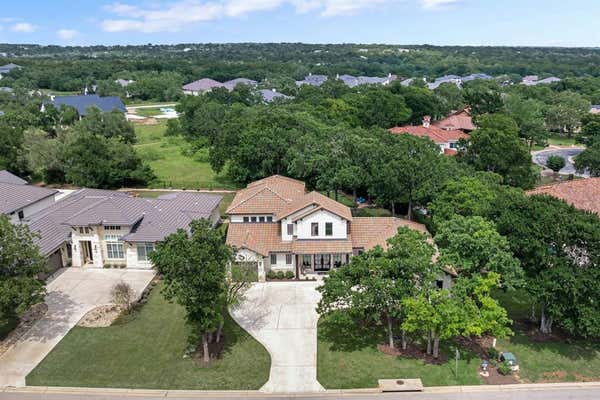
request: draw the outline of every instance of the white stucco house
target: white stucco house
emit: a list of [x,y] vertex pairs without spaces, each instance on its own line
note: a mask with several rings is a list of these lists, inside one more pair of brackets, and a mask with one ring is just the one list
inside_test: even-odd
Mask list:
[[24,180],[16,176],[5,170],[0,170],[0,214],[6,214],[12,223],[22,223],[28,221],[31,216],[53,204],[58,193],[57,190],[30,185]]
[[147,255],[154,249],[154,245],[179,229],[187,229],[192,220],[207,219],[215,226],[220,222],[219,205],[221,196],[197,193],[181,192],[164,195],[155,199],[134,197],[122,192],[93,189],[82,189],[72,193],[30,217],[28,224],[31,230],[40,234],[37,243],[42,253],[48,257],[53,269],[67,266],[91,268],[100,268],[111,266],[124,268],[147,269],[152,267]]
[[470,135],[458,129],[450,129],[439,127],[431,123],[431,116],[424,116],[422,125],[395,127],[388,130],[394,134],[409,134],[415,136],[428,138],[438,145],[441,154],[449,155],[453,155],[457,153],[459,147],[458,143],[460,139],[469,139]]
[[373,248],[378,245],[386,249],[388,239],[396,234],[399,227],[404,226],[427,233],[424,225],[401,219],[384,217],[378,218],[354,217],[348,207],[317,192],[306,192],[304,182],[277,175],[275,175],[252,183],[237,193],[232,203],[226,211],[230,220],[226,242],[235,248],[236,261],[256,263],[260,279],[264,280],[268,271],[292,271],[298,277],[302,275],[324,273],[348,263],[351,257]]

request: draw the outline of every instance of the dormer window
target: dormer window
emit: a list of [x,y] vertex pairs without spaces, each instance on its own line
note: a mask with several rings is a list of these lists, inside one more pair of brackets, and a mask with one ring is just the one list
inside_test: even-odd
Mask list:
[[328,221],[325,225],[325,235],[328,236],[332,236],[333,234],[333,223],[329,222]]
[[311,236],[319,236],[319,224],[317,223],[311,223]]
[[287,235],[292,236],[293,234],[293,224],[287,224]]

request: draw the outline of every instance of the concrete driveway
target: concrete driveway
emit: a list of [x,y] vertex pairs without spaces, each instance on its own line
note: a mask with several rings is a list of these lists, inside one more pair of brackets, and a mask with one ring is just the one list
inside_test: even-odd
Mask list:
[[317,353],[317,326],[318,316],[315,309],[321,295],[315,290],[319,282],[268,282],[255,284],[246,292],[244,301],[232,313],[233,318],[268,350],[271,356],[270,380],[260,389],[264,392],[275,393],[290,393],[317,392],[325,390],[318,382],[316,375]]
[[552,155],[556,155],[565,158],[565,167],[558,172],[561,174],[568,175],[573,174],[577,176],[585,177],[589,177],[589,174],[579,174],[576,172],[573,159],[585,149],[583,148],[572,147],[574,148],[556,148],[532,152],[533,160],[535,163],[547,169],[546,165],[548,158]]
[[46,302],[48,306],[48,310],[44,317],[35,323],[32,327],[16,344],[0,357],[0,387],[7,386],[24,386],[26,377],[37,365],[87,312],[100,305],[111,303],[111,289],[117,282],[124,281],[130,284],[138,297],[154,276],[154,270],[134,270],[66,268],[58,271],[47,283],[47,291]]

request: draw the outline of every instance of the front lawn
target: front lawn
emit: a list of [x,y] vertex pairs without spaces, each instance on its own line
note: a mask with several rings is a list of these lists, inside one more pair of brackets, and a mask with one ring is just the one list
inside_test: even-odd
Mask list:
[[164,134],[166,130],[166,122],[162,121],[155,125],[135,125],[137,141],[135,148],[140,156],[151,168],[159,180],[151,186],[158,188],[218,189],[235,189],[236,185],[221,174],[215,174],[208,162],[208,154],[199,152],[195,154],[183,137],[166,137]]
[[159,284],[150,295],[148,303],[130,318],[123,318],[121,323],[105,328],[87,328],[75,327],[27,377],[27,385],[51,386],[104,387],[162,389],[231,390],[257,390],[269,379],[270,357],[265,348],[228,317],[224,326],[225,348],[222,358],[216,361],[209,367],[200,366],[190,359],[182,357],[187,344],[188,328],[184,321],[184,313],[182,308],[165,300],[160,292]]
[[[318,381],[327,389],[340,389],[377,387],[377,379],[399,379],[420,378],[425,386],[470,385],[482,384],[478,372],[480,359],[472,356],[466,351],[461,351],[461,358],[458,364],[458,378],[454,375],[454,358],[441,365],[431,365],[415,359],[387,355],[377,350],[377,344],[385,342],[385,327],[361,329],[355,325],[351,330],[354,334],[347,334],[347,330],[331,322],[331,318],[323,317],[319,321],[318,334],[317,375]],[[453,351],[445,347],[443,351],[450,355]]]

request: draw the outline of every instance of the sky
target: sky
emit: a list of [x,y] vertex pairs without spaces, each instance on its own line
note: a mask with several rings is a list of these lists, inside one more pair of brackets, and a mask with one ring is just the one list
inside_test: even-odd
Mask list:
[[458,45],[499,45],[600,47],[600,30],[598,26],[600,0],[311,0],[123,0],[118,2],[97,0],[22,0],[3,2],[0,12],[0,43],[28,43],[70,45],[116,44],[238,42],[368,43]]

